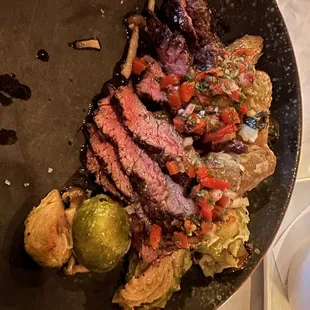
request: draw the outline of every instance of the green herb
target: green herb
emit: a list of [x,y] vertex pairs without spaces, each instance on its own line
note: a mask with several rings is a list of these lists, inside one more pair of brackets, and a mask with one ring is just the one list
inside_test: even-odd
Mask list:
[[155,77],[154,80],[155,82],[160,83],[162,79],[162,77]]

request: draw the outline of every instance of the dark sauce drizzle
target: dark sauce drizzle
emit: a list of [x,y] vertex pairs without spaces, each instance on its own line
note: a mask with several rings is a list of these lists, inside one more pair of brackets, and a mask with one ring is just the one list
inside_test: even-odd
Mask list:
[[12,104],[14,98],[19,99],[25,100],[29,100],[31,96],[31,89],[26,85],[20,83],[16,78],[15,74],[3,74],[5,75],[0,75],[0,103],[4,106],[8,106]]
[[48,62],[49,60],[49,55],[47,51],[43,49],[40,49],[37,53],[36,57],[43,62]]
[[0,130],[0,145],[12,145],[16,143],[18,139],[17,136],[16,132],[13,130],[8,130],[3,128],[1,129]]

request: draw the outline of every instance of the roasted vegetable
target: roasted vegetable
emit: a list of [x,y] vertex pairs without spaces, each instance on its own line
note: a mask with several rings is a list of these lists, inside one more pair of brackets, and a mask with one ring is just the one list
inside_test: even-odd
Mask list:
[[210,153],[205,157],[204,162],[208,169],[210,176],[230,183],[230,189],[235,192],[242,194],[253,189],[262,181],[274,173],[274,171],[276,164],[276,158],[275,156],[268,146],[261,147],[259,146],[253,145],[248,147],[248,153],[246,153],[239,155],[231,153],[230,154],[220,153]]
[[130,246],[131,238],[130,239],[129,217],[126,211],[117,203],[105,195],[99,195],[85,201],[78,209],[75,216],[72,229],[74,245],[74,252],[80,264],[81,264],[91,271],[98,272],[105,272],[113,269],[127,252]]
[[204,255],[202,257],[199,261],[199,264],[205,276],[214,276],[215,273],[219,273],[228,268],[241,268],[244,261],[248,256],[243,243],[249,240],[249,232],[247,225],[249,222],[249,218],[248,213],[245,207],[242,207],[238,209],[231,209],[227,210],[222,223],[217,224],[217,229],[214,235],[208,235],[197,247],[196,251]]
[[65,212],[62,200],[58,190],[52,190],[41,202],[39,206],[33,209],[25,221],[25,229],[24,238],[25,248],[28,254],[40,265],[53,268],[56,267],[58,268],[67,262],[72,252],[72,241],[70,228],[65,215]]
[[146,269],[141,275],[132,277],[130,281],[126,284],[125,288],[120,289],[115,295],[113,299],[113,303],[118,303],[126,309],[132,309],[137,307],[139,309],[145,309],[164,308],[167,302],[170,298],[172,294],[180,289],[180,284],[181,278],[187,270],[189,270],[192,264],[190,252],[187,250],[180,250],[175,252],[171,256],[163,257],[158,265],[153,265]]
[[245,36],[241,38],[236,40],[231,44],[228,46],[227,50],[232,53],[233,56],[239,57],[243,55],[246,57],[250,64],[255,65],[257,62],[262,53],[263,45],[263,41],[262,37],[258,36],[245,35]]

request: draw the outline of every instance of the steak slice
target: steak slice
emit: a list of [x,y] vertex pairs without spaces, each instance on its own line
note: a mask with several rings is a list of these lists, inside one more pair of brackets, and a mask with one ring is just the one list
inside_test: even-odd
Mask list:
[[[99,104],[99,110],[95,113],[94,120],[97,125],[102,131],[113,143],[118,152],[119,159],[126,173],[131,179],[139,196],[142,205],[150,219],[157,221],[164,221],[167,227],[171,225],[171,218],[180,217],[185,218],[195,213],[195,206],[192,200],[184,197],[181,187],[165,177],[157,163],[156,163],[136,145],[117,119],[117,115],[110,103],[110,98],[105,98]],[[178,194],[178,199],[174,196]]]
[[165,92],[161,91],[160,83],[156,80],[165,76],[159,63],[149,56],[144,56],[143,59],[148,65],[148,68],[142,79],[138,84],[136,88],[137,88],[137,92],[139,96],[144,97],[153,101],[154,102],[167,102],[167,96]]
[[110,193],[114,196],[119,199],[122,199],[122,195],[120,194],[116,188],[105,174],[101,168],[97,158],[93,151],[89,148],[88,147],[86,158],[86,166],[89,171],[90,172],[95,175],[97,184],[103,187],[104,190]]
[[128,177],[124,172],[119,162],[118,157],[114,149],[113,145],[106,141],[103,141],[100,136],[99,131],[95,126],[90,124],[88,127],[90,144],[94,152],[99,159],[103,162],[105,170],[107,174],[114,182],[119,191],[127,198],[131,201],[137,200],[132,186]]
[[198,37],[195,29],[193,25],[192,19],[187,12],[187,5],[186,0],[167,0],[169,1],[164,1],[162,5],[162,9],[167,19],[167,22],[175,29],[179,30],[183,33],[187,34],[190,39],[196,41],[197,41]]
[[184,155],[183,139],[179,136],[172,126],[167,121],[160,119],[156,119],[151,112],[149,112],[133,91],[131,87],[127,86],[121,86],[114,96],[117,98],[122,110],[122,114],[123,122],[136,139],[147,146],[152,148],[152,152],[156,151],[158,160],[161,165],[165,165],[167,161],[181,159]]
[[212,68],[216,63],[216,50],[220,45],[220,41],[216,35],[211,31],[211,14],[205,1],[203,0],[168,0],[163,3],[162,8],[167,19],[168,23],[185,35],[190,51],[194,57],[195,63],[204,69]]
[[[211,29],[211,14],[209,9],[205,0],[184,0],[187,14],[191,19],[193,27],[194,28],[198,38],[202,42],[200,43],[205,43],[213,41],[216,38]],[[183,0],[178,0],[181,1]]]
[[167,25],[162,23],[153,12],[149,12],[148,25],[148,37],[149,39],[155,47],[158,56],[162,66],[166,74],[186,74],[189,70],[192,64],[192,57],[189,51],[185,40],[180,33],[176,31],[172,32]]

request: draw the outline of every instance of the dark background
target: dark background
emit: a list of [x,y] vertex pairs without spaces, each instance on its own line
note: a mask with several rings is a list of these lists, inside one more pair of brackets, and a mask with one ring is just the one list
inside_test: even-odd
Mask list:
[[[0,127],[17,131],[18,142],[11,146],[0,146],[0,309],[113,309],[110,300],[121,280],[119,269],[103,276],[85,275],[66,279],[54,270],[43,270],[36,266],[23,250],[23,223],[30,210],[53,188],[61,188],[80,165],[79,154],[83,139],[79,130],[91,100],[100,90],[103,83],[111,77],[114,66],[121,57],[126,40],[126,36],[122,23],[123,16],[130,11],[142,10],[144,2],[135,0],[112,1],[102,0],[0,0],[0,74],[14,73],[21,83],[27,84],[33,90],[30,101],[15,100],[10,107],[0,107]],[[271,75],[274,87],[274,101],[271,114],[280,124],[281,136],[274,149],[279,159],[276,174],[250,195],[252,203],[251,226],[252,239],[256,250],[243,271],[220,276],[213,280],[205,279],[199,270],[194,268],[183,279],[181,293],[176,293],[167,309],[211,309],[226,300],[245,280],[263,256],[279,226],[286,208],[295,178],[301,129],[300,91],[293,52],[282,19],[274,2],[270,0],[249,1],[245,0],[209,0],[214,16],[214,23],[219,34],[227,43],[246,33],[263,35],[266,49],[258,67]],[[77,51],[68,47],[68,42],[97,35],[102,45],[102,51]],[[36,60],[36,52],[43,47],[50,55],[50,61],[46,63]],[[11,182],[11,187],[4,184],[5,178]],[[48,167],[53,168],[53,173],[47,174]],[[26,189],[23,183],[31,183]]]

